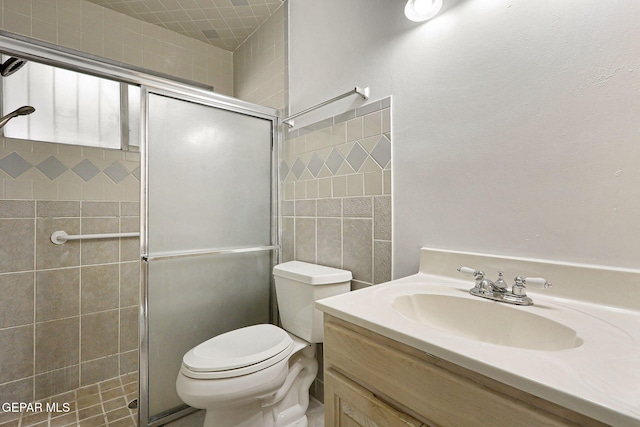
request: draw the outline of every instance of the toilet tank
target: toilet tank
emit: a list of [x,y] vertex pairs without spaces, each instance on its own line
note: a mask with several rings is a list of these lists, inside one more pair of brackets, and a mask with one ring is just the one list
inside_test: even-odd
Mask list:
[[350,291],[351,272],[344,270],[298,261],[289,261],[275,266],[273,271],[280,318],[284,329],[302,339],[311,343],[318,343],[323,341],[323,321],[322,312],[315,308],[315,301],[321,299],[340,294]]

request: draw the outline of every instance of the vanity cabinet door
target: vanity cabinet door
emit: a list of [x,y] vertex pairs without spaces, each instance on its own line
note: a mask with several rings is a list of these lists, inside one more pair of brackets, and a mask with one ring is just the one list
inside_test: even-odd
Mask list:
[[325,372],[325,427],[420,427],[425,425],[408,415],[398,411],[379,400],[372,393],[336,372],[330,369]]
[[397,402],[397,407],[404,408],[427,425],[447,427],[604,427],[602,423],[503,384],[357,326],[333,317],[324,313],[324,351],[325,391],[336,389],[334,378],[338,375],[353,386],[348,390],[366,390],[359,394],[369,396],[367,406],[341,396],[355,396],[344,391],[339,393],[331,391],[331,396],[336,395],[343,400],[325,400],[325,409],[333,406],[335,413],[344,412],[343,417],[348,417],[346,409],[342,409],[341,405],[346,404],[367,416],[373,423],[339,424],[337,415],[326,416],[328,426],[355,425],[384,427],[398,425],[404,426],[413,424],[389,424],[379,419],[380,414],[399,413],[388,404],[382,402],[365,389],[381,391],[386,402]]

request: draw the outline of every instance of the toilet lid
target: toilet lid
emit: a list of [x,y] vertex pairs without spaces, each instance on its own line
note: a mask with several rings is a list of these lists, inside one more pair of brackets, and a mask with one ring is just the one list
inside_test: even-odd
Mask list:
[[[183,358],[183,367],[194,373],[209,373],[234,370],[254,365],[258,366],[265,365],[260,363],[284,353],[288,354],[293,347],[293,342],[291,338],[282,328],[269,324],[259,324],[235,330],[219,335],[200,344],[186,353]],[[288,348],[289,352],[285,352]]]

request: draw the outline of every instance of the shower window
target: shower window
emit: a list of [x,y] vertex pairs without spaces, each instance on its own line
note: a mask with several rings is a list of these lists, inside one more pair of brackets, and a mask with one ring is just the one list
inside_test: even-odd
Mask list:
[[[5,137],[94,147],[118,149],[132,145],[138,145],[139,133],[137,120],[123,120],[123,112],[139,113],[139,87],[123,84],[128,96],[121,96],[121,83],[106,79],[29,61],[22,69],[2,79],[2,112],[6,114],[24,105],[34,106],[36,111],[32,114],[11,120],[3,129]],[[122,131],[122,124],[128,124],[126,131]]]

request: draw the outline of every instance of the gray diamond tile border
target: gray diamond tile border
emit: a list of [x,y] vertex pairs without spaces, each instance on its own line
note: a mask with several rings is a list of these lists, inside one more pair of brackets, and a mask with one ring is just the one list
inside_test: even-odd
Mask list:
[[344,158],[336,148],[334,148],[328,157],[325,163],[331,172],[335,175],[342,165],[344,161]]
[[135,168],[131,173],[139,182],[140,179],[141,171],[140,166],[139,166]]
[[124,179],[129,175],[129,171],[123,166],[119,162],[115,161],[115,162],[108,166],[103,172],[116,184],[120,182]]
[[371,155],[378,164],[383,168],[388,164],[391,159],[391,143],[387,137],[383,135],[381,137],[371,153]]
[[368,155],[366,151],[359,145],[361,144],[356,143],[351,150],[346,159],[356,172],[357,172],[365,161]]
[[68,171],[68,168],[52,155],[37,165],[36,168],[44,174],[51,180],[55,179],[67,171]]
[[24,173],[30,169],[33,166],[18,154],[14,152],[0,159],[0,169],[5,172],[13,178],[16,178]]
[[314,177],[317,177],[324,164],[324,163],[321,158],[316,154],[318,153],[314,153],[307,167],[311,173]]
[[280,177],[283,181],[287,177],[290,171],[290,169],[287,163],[283,160],[280,164]]
[[87,182],[96,176],[100,171],[94,164],[87,159],[85,159],[79,163],[71,169],[76,174],[82,179]]
[[298,156],[295,161],[291,169],[298,180],[303,173],[305,169],[305,166],[301,159]]

